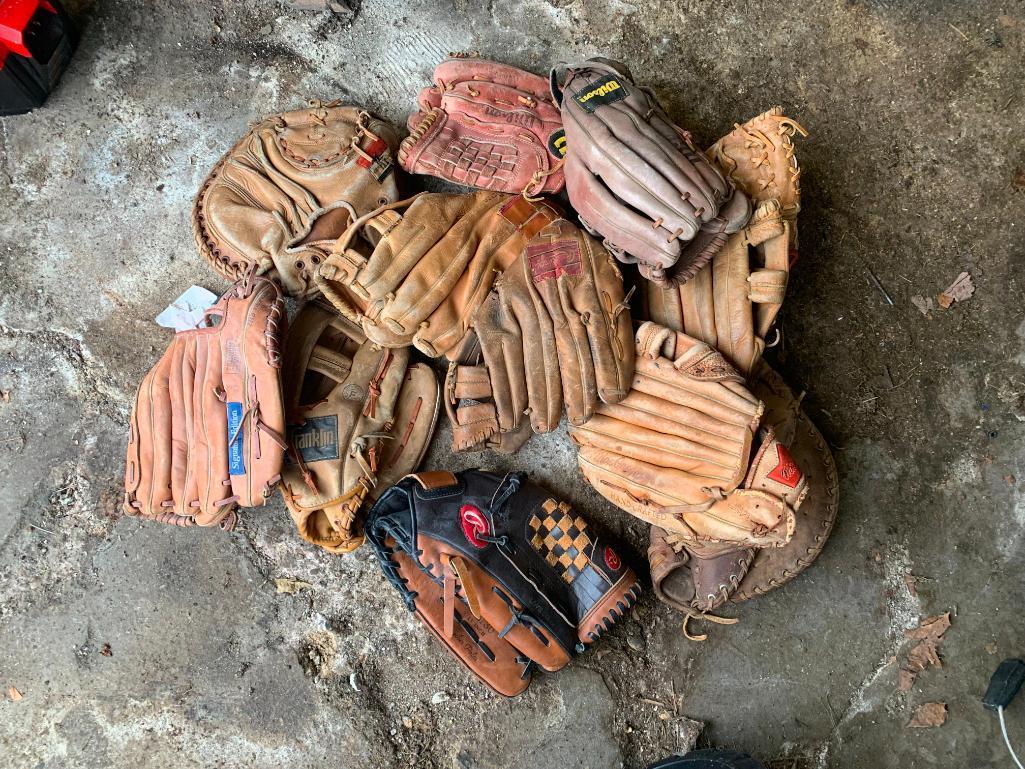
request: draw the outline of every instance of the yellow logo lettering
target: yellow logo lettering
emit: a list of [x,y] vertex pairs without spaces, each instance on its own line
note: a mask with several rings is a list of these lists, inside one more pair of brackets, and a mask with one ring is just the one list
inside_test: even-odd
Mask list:
[[615,80],[610,80],[610,81],[600,86],[577,98],[578,102],[582,104],[597,96],[604,96],[620,88],[620,84]]

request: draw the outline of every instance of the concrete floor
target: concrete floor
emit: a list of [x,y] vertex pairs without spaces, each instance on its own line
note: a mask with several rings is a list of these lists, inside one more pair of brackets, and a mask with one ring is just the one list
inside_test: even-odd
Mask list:
[[[998,660],[1025,652],[1025,327],[1023,305],[1025,169],[1025,5],[1021,2],[818,0],[743,3],[534,0],[512,3],[365,1],[355,14],[308,13],[272,0],[137,3],[120,0],[86,5],[82,45],[57,94],[34,114],[0,120],[0,379],[0,531],[0,694],[15,686],[25,698],[0,702],[0,765],[15,767],[433,767],[437,769],[638,768],[678,747],[676,724],[659,705],[679,692],[682,713],[708,723],[699,744],[747,748],[778,768],[1010,767],[995,721],[978,700]],[[801,254],[783,319],[785,342],[774,358],[836,450],[842,492],[839,523],[818,564],[786,588],[742,607],[739,626],[712,629],[707,644],[686,642],[676,617],[648,594],[632,618],[564,672],[539,677],[526,696],[507,702],[486,693],[418,631],[365,552],[338,559],[302,545],[280,503],[251,513],[236,534],[164,528],[118,517],[126,420],[134,387],[168,341],[151,318],[192,282],[220,291],[221,281],[196,255],[188,222],[190,202],[208,168],[253,119],[317,96],[357,102],[399,122],[445,51],[475,50],[543,73],[553,61],[602,53],[622,58],[705,143],[777,102],[813,132],[798,148],[805,172]],[[514,460],[642,549],[642,527],[610,508],[579,480],[564,432],[533,442]],[[922,672],[910,694],[897,692],[897,658],[907,650],[903,630],[945,610],[953,613],[939,668]],[[970,302],[923,316],[909,300],[938,293],[963,269],[972,272],[979,289]],[[946,701],[950,715],[940,729],[906,729],[915,705]],[[433,466],[513,466],[493,457],[448,458],[443,429],[430,458]],[[307,580],[314,589],[292,597],[275,592],[278,576]],[[1025,701],[1009,712],[1012,734],[1025,746]],[[892,307],[865,278],[870,268],[890,294]],[[920,577],[913,596],[903,576]]]

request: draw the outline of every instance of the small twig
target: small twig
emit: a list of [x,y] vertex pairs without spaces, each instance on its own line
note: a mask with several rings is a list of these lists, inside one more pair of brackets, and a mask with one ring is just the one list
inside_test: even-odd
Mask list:
[[963,37],[966,41],[970,41],[970,38],[962,31],[952,23],[948,22],[948,26],[949,26],[955,31]]
[[868,398],[861,401],[861,403],[867,403],[872,401],[878,399],[879,396],[872,396]]
[[884,373],[889,386],[892,388],[894,384],[888,365],[884,365]]
[[649,704],[654,705],[667,710],[669,709],[667,705],[657,700],[642,697],[639,701]]
[[44,528],[35,525],[30,523],[30,527],[39,531],[44,532],[53,536],[57,536],[56,533]]
[[912,284],[912,281],[906,277],[901,274],[898,274],[898,278],[899,277],[903,280],[909,284]]
[[1014,94],[1010,95],[1004,104],[1001,108],[1001,111],[1005,111],[1014,99]]
[[871,269],[867,267],[865,267],[866,272],[874,286],[879,290],[887,304],[893,306],[894,302],[893,300]]

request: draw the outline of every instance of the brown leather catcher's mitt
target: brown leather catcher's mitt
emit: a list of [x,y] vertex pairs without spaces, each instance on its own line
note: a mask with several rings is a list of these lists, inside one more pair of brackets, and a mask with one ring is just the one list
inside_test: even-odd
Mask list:
[[619,507],[669,532],[691,556],[694,595],[685,610],[699,615],[726,601],[743,575],[730,579],[753,549],[784,547],[794,535],[798,512],[807,492],[807,480],[788,449],[764,422],[764,404],[747,389],[741,376],[711,346],[647,321],[637,330],[637,368],[631,392],[617,405],[602,404],[593,419],[569,431],[580,447],[578,461],[583,474],[596,490]]
[[[592,237],[561,216],[548,222],[528,239],[518,259],[496,280],[493,291],[474,316],[473,327],[480,350],[476,366],[472,353],[463,358],[471,363],[451,365],[446,385],[446,403],[453,426],[455,451],[492,447],[505,452],[515,450],[532,432],[543,433],[557,428],[565,405],[570,425],[586,423],[600,402],[616,403],[626,395],[633,375],[634,355],[629,308],[620,271],[611,255]],[[513,200],[512,208],[522,210],[525,218],[533,204],[520,197]]]
[[526,690],[535,667],[555,672],[568,664],[572,655],[598,639],[634,602],[640,589],[633,571],[621,561],[617,545],[600,537],[579,513],[518,473],[502,475],[470,470],[455,474],[443,471],[412,474],[384,493],[368,514],[367,540],[374,549],[385,575],[411,610],[460,662],[497,693],[510,697]]
[[124,513],[170,524],[233,527],[236,507],[262,506],[279,479],[285,445],[280,375],[281,359],[279,344],[286,320],[280,288],[271,280],[251,275],[231,287],[205,315],[216,325],[176,334],[164,356],[142,379],[130,420],[125,479]]
[[687,281],[725,244],[726,234],[738,231],[752,214],[749,201],[695,148],[689,134],[670,120],[650,89],[635,84],[628,69],[622,63],[596,57],[568,70],[561,90],[552,74],[553,94],[561,106],[567,144],[565,175],[569,199],[587,228],[605,239],[605,244],[621,261],[638,264],[641,274],[660,286],[674,286]]
[[662,288],[649,282],[645,287],[649,319],[704,341],[719,350],[744,376],[750,374],[765,348],[767,338],[784,300],[790,269],[797,257],[796,215],[800,209],[800,171],[794,149],[793,135],[808,133],[792,119],[785,117],[777,106],[743,124],[714,144],[706,153],[737,188],[758,205],[747,227],[729,235],[724,248],[713,257],[712,263],[680,287]]
[[213,168],[196,198],[192,216],[195,239],[204,258],[229,280],[237,280],[255,265],[258,273],[278,278],[288,295],[307,298],[316,292],[312,276],[334,242],[355,218],[399,198],[392,166],[397,139],[391,127],[358,108],[314,101],[310,108],[273,115],[257,122]]
[[288,421],[288,453],[279,485],[301,537],[334,553],[350,552],[363,542],[363,511],[383,490],[416,468],[426,450],[435,425],[439,404],[439,389],[435,373],[426,364],[409,364],[409,348],[388,349],[367,341],[360,328],[337,314],[333,307],[319,300],[307,303],[293,321],[287,339],[284,392]]

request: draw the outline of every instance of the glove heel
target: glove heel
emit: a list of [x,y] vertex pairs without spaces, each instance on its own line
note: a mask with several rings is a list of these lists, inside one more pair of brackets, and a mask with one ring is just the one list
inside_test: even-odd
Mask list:
[[578,628],[579,640],[586,645],[596,642],[617,622],[621,620],[637,601],[641,591],[641,586],[634,572],[627,568],[619,580],[591,609],[581,621]]

